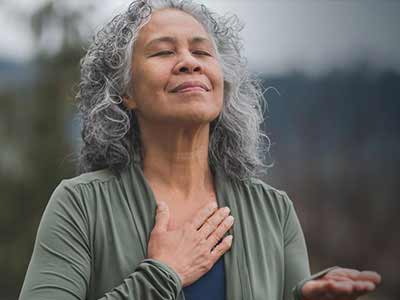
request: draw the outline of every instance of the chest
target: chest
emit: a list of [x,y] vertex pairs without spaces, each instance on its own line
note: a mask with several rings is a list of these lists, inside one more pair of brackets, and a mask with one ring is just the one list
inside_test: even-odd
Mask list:
[[191,221],[198,216],[203,207],[209,203],[217,202],[215,198],[211,197],[205,200],[201,199],[193,199],[189,201],[169,201],[165,200],[169,208],[170,216],[168,230],[175,230],[182,227],[187,223]]
[[[102,198],[100,194],[97,200],[101,203],[97,207],[99,211],[96,215],[100,216],[94,224],[93,232],[94,254],[92,285],[96,288],[89,299],[97,299],[112,288],[118,285],[134,271],[136,267],[144,258],[150,232],[154,225],[155,204],[158,200],[167,202],[170,212],[169,230],[181,227],[186,222],[194,218],[200,209],[208,202],[216,201],[217,197],[201,194],[198,198],[187,201],[176,201],[175,197],[166,198],[166,194],[160,193],[153,188],[154,198],[151,202],[146,196],[151,194],[135,189],[128,193],[128,199],[114,197],[112,201],[105,203],[101,206]],[[231,250],[224,255],[227,290],[226,299],[282,299],[282,294],[284,278],[284,264],[281,232],[279,223],[273,214],[274,210],[270,207],[265,208],[257,205],[247,196],[236,192],[218,192],[218,207],[230,206],[231,213],[235,218],[235,224],[233,229],[234,241]]]

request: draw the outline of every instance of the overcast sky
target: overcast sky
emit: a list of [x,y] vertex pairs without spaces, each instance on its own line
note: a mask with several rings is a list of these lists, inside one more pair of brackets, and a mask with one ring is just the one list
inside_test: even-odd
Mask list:
[[[244,1],[234,0],[204,0],[200,1],[218,13],[236,13],[246,26],[241,35],[245,42],[245,54],[253,70],[270,74],[281,74],[295,69],[311,74],[319,74],[334,68],[344,68],[355,62],[367,61],[376,69],[394,69],[400,72],[400,1],[392,0],[251,0]],[[16,0],[12,2],[0,0],[0,57],[23,61],[29,60],[33,54],[34,45],[27,18],[13,16],[12,11],[25,11],[27,15],[46,0]],[[88,19],[91,19],[89,30],[93,30],[117,12],[127,7],[129,1],[113,0],[104,0],[104,4],[98,6]],[[83,0],[68,0],[69,5],[78,7]]]

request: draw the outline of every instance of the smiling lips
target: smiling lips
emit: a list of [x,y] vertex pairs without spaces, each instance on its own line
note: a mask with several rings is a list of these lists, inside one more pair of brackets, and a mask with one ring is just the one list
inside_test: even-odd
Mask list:
[[193,91],[208,91],[210,90],[207,85],[199,81],[187,81],[175,87],[175,88],[170,91],[174,93],[179,93]]

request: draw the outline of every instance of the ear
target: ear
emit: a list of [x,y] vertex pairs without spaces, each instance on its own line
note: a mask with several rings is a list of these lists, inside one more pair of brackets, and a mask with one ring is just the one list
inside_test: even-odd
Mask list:
[[122,97],[123,99],[124,104],[128,109],[133,110],[137,108],[137,105],[135,100],[131,97],[127,95],[126,95]]

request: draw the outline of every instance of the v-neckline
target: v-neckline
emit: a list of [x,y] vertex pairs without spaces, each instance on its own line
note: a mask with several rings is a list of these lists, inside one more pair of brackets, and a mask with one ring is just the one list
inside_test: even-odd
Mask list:
[[[213,170],[211,170],[212,176],[212,180],[214,187],[214,195],[211,195],[211,194],[207,196],[207,202],[201,203],[201,206],[199,207],[200,204],[186,203],[182,203],[182,205],[180,205],[179,209],[184,206],[186,207],[185,212],[187,214],[191,212],[194,213],[193,209],[197,210],[204,206],[213,202],[217,202],[219,208],[221,207],[216,198],[217,198],[217,192],[215,184],[215,174]],[[164,197],[156,197],[162,195],[161,193],[155,193],[156,189],[154,187],[154,183],[153,186],[144,173],[143,168],[139,165],[136,166],[140,169],[138,171],[140,172],[142,177],[143,177],[143,182],[150,195],[151,195],[150,200],[157,208],[158,204],[157,201],[162,201],[160,200]],[[170,206],[170,222],[173,218],[175,222],[175,220],[172,214],[172,206]],[[183,226],[184,222],[180,222],[178,226]],[[206,197],[202,198],[206,200]],[[189,217],[189,215],[186,216]],[[186,220],[188,219],[187,217]],[[172,230],[174,229],[169,229]]]
[[[229,229],[228,234],[233,235],[233,243],[231,249],[224,254],[224,268],[225,276],[226,298],[230,300],[248,299],[252,299],[250,290],[248,273],[244,253],[242,233],[240,222],[240,213],[236,204],[236,200],[240,201],[242,199],[236,199],[239,195],[238,191],[234,189],[234,184],[218,167],[213,169],[213,179],[218,207],[228,206],[231,210],[231,214],[235,219],[234,225]],[[132,186],[132,182],[128,182],[135,179],[140,183],[134,183],[136,187],[131,189],[132,196],[137,199],[145,196],[150,200],[143,203],[127,199],[130,202],[135,202],[136,209],[132,209],[132,213],[134,218],[140,219],[144,222],[143,226],[137,225],[144,253],[145,256],[147,252],[147,244],[151,231],[154,226],[155,217],[157,204],[155,195],[141,167],[137,162],[130,163],[129,170],[132,176],[128,176],[126,184]],[[126,197],[130,198],[128,192]],[[140,214],[145,214],[145,217]]]

